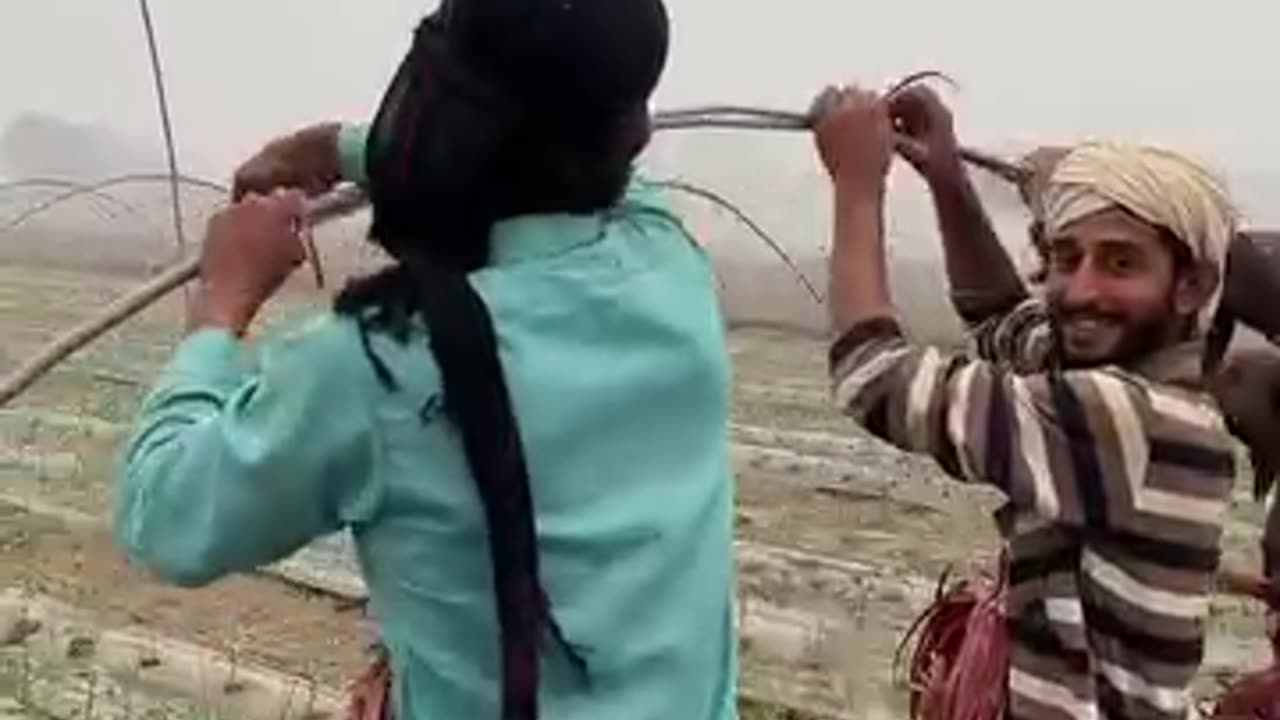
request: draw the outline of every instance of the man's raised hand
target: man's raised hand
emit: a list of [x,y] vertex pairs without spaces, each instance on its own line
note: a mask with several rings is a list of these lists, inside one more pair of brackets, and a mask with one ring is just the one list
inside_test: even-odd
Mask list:
[[819,154],[828,172],[838,187],[882,195],[894,150],[894,134],[888,106],[884,98],[874,92],[851,87],[842,89],[828,88],[818,97],[813,110],[815,139]]
[[238,200],[251,193],[265,195],[281,188],[302,190],[307,196],[313,197],[331,190],[341,179],[341,163],[338,145],[339,123],[326,123],[308,127],[272,141],[236,170],[233,181],[233,198]]

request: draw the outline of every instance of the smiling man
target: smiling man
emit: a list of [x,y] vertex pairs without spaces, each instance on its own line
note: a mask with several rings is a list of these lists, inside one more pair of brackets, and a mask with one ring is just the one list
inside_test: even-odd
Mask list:
[[[907,451],[929,454],[957,479],[996,486],[1009,500],[997,517],[1007,544],[1008,683],[987,693],[971,686],[967,703],[982,695],[988,716],[1024,718],[1186,718],[1191,712],[1189,687],[1202,660],[1208,597],[1218,563],[1222,520],[1234,477],[1233,444],[1221,415],[1202,383],[1203,336],[1217,305],[1224,255],[1233,230],[1233,213],[1224,191],[1211,175],[1180,155],[1149,147],[1089,143],[1072,149],[1058,162],[1042,194],[1047,261],[1044,302],[1030,297],[1019,284],[968,309],[976,353],[969,355],[912,345],[899,328],[887,287],[882,219],[885,178],[894,150],[894,125],[906,127],[899,103],[856,90],[828,91],[819,102],[818,147],[835,185],[836,209],[831,299],[836,340],[830,357],[835,399],[850,416],[878,436]],[[951,717],[959,697],[931,708],[929,717]]]

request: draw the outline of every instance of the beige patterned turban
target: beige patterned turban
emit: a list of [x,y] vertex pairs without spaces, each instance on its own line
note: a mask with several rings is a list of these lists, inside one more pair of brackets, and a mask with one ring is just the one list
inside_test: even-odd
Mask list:
[[[1037,199],[1047,235],[1054,235],[1067,225],[1099,211],[1118,205],[1147,222],[1167,229],[1190,250],[1193,260],[1212,264],[1223,278],[1227,249],[1234,234],[1237,216],[1223,183],[1207,169],[1190,158],[1166,149],[1144,145],[1093,142],[1079,145],[1057,160],[1052,173]],[[1220,281],[1219,286],[1200,314],[1198,328],[1202,333],[1207,330],[1221,298]]]

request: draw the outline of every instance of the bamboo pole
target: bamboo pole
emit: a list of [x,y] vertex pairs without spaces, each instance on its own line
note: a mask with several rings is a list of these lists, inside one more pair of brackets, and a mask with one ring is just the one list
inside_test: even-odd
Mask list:
[[[63,360],[171,292],[183,286],[199,274],[200,257],[196,255],[171,267],[133,291],[110,304],[98,315],[87,320],[58,338],[40,352],[0,381],[0,406],[4,406]],[[353,186],[346,186],[310,202],[307,211],[308,222],[314,225],[354,212],[365,205],[365,196],[361,190]]]
[[[139,0],[139,9],[147,43],[158,110],[169,170],[169,181],[172,222],[179,256],[185,251],[187,245],[183,222],[183,215],[179,182],[179,168],[173,127],[156,34],[148,0]],[[191,299],[188,294],[185,298],[189,305]]]

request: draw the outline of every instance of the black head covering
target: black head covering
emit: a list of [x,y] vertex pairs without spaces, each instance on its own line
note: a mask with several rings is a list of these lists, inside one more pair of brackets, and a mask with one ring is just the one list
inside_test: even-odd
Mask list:
[[662,3],[649,0],[446,0],[440,12],[462,56],[506,87],[529,113],[573,126],[588,127],[648,101],[665,64],[668,42],[668,20]]
[[407,338],[409,317],[420,313],[429,329],[431,350],[441,371],[446,410],[457,427],[485,510],[502,646],[502,719],[536,719],[540,647],[548,631],[585,675],[586,661],[560,635],[539,575],[532,493],[520,434],[501,367],[492,317],[465,275],[488,261],[490,228],[497,219],[526,212],[587,212],[602,209],[618,199],[647,129],[646,104],[665,63],[668,41],[667,18],[661,0],[447,0],[417,28],[413,45],[397,72],[371,129],[366,156],[373,216],[370,235],[398,261],[394,267],[348,286],[336,301],[337,311],[357,317],[370,359],[384,384],[394,390],[397,382],[370,349],[367,332],[376,327]]
[[[639,148],[637,122],[648,122],[644,107],[662,72],[668,45],[666,14],[660,0],[448,0],[417,29],[412,49],[402,63],[375,120],[366,157],[374,204],[374,236],[386,244],[410,237],[417,250],[474,268],[484,263],[474,237],[500,217],[532,211],[591,211],[611,203],[622,189],[632,156]],[[434,236],[428,243],[422,239],[426,230]]]

